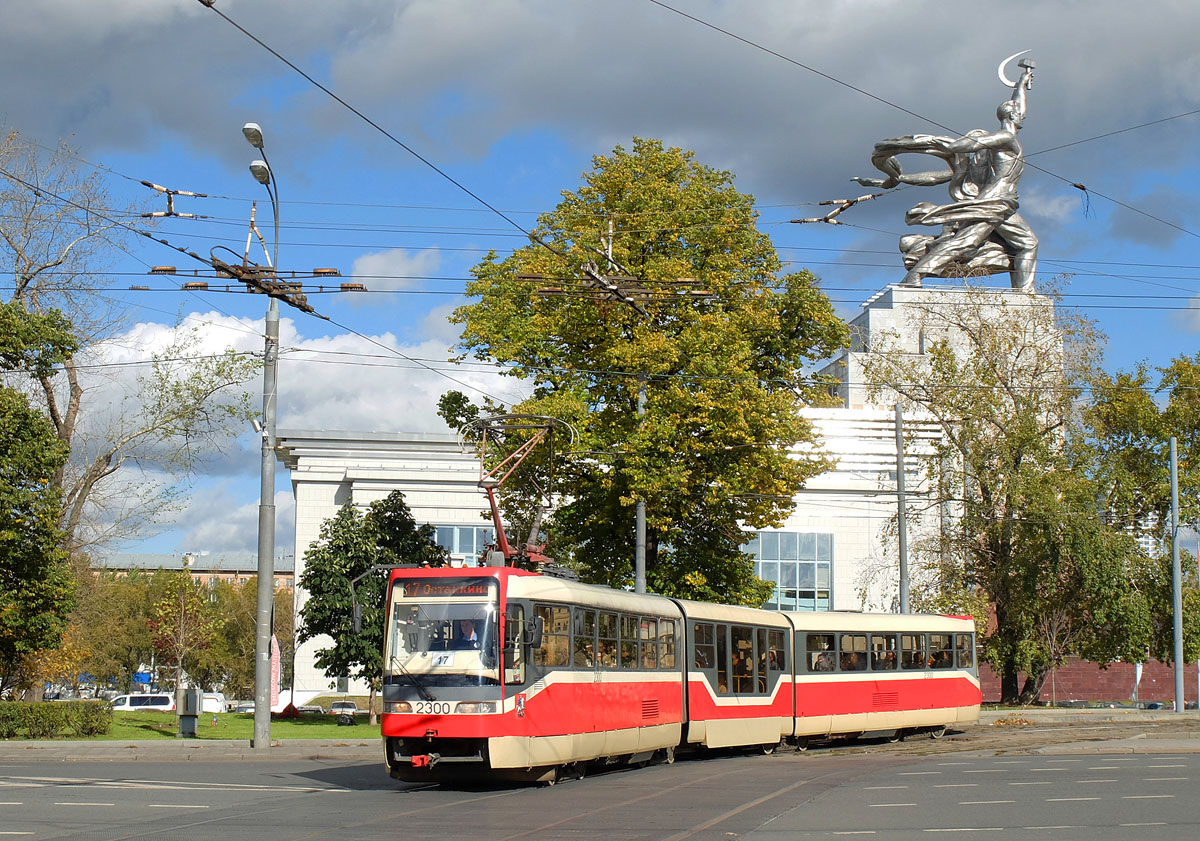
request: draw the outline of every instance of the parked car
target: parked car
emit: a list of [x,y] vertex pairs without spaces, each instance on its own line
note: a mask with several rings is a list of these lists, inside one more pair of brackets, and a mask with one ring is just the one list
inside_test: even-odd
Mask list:
[[114,710],[131,711],[174,711],[176,707],[173,695],[167,694],[146,694],[138,693],[118,696],[112,700],[111,705]]
[[325,712],[324,708],[318,705],[303,705],[298,707],[297,708],[297,712],[301,715],[313,715],[324,714]]
[[255,703],[251,701],[252,702],[237,702],[233,710],[236,713],[254,713],[255,709]]
[[329,712],[334,715],[343,714],[357,715],[358,714],[365,714],[366,710],[360,710],[354,701],[335,701],[330,704],[330,708]]

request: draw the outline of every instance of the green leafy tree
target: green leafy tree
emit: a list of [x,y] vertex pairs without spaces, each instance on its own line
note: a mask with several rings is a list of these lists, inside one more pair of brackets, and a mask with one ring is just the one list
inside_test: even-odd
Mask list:
[[381,683],[386,575],[380,574],[365,576],[353,590],[362,611],[362,633],[354,633],[351,581],[377,565],[411,564],[442,566],[449,562],[447,553],[435,543],[433,526],[416,524],[401,492],[395,491],[360,512],[349,503],[323,524],[318,540],[306,551],[299,586],[309,594],[300,611],[300,626],[296,637],[300,643],[326,636],[331,644],[318,650],[314,664],[328,674],[367,680],[370,686],[370,708],[374,717],[374,700]]
[[[747,528],[779,524],[791,509],[793,496],[808,478],[826,469],[822,457],[796,457],[795,446],[814,444],[814,434],[797,410],[825,398],[823,389],[805,374],[806,367],[846,343],[848,332],[809,272],[786,273],[768,237],[757,229],[753,198],[734,189],[731,174],[700,165],[691,153],[636,137],[632,149],[596,157],[581,186],[538,220],[532,243],[501,260],[493,253],[475,268],[467,292],[479,300],[458,309],[451,320],[463,325],[462,350],[498,364],[530,385],[533,394],[510,411],[556,417],[573,425],[579,437],[560,474],[564,501],[544,527],[589,579],[621,587],[633,582],[635,503],[645,499],[647,514],[647,575],[650,588],[662,593],[760,604],[767,592],[740,550]],[[514,485],[505,505],[529,521],[530,487]],[[442,413],[455,426],[476,411],[452,393]],[[638,416],[639,389],[646,388],[645,413]]]
[[982,604],[994,614],[984,653],[1001,678],[1002,701],[1010,703],[1036,700],[1049,670],[1069,655],[1090,656],[1101,662],[1142,657],[1150,630],[1149,603],[1137,579],[1145,561],[1133,540],[1106,522],[1098,505],[1101,462],[1088,440],[1079,401],[1100,357],[1100,337],[1090,324],[1058,313],[1051,297],[1041,296],[1018,302],[969,285],[951,294],[954,300],[936,298],[913,304],[915,326],[932,338],[924,353],[913,354],[900,333],[872,335],[863,366],[877,401],[895,400],[931,413],[942,429],[936,457],[928,463],[935,504],[951,507],[958,515],[956,526],[927,541],[915,541],[913,560],[921,587],[914,599],[915,606],[971,610],[983,626]]
[[72,619],[72,624],[80,629],[80,643],[88,652],[86,667],[88,672],[99,681],[113,684],[125,691],[133,691],[133,676],[154,661],[155,649],[149,624],[155,606],[163,599],[169,574],[161,570],[150,572],[132,570],[127,574],[119,574],[108,571],[88,572],[77,575],[80,588],[79,605]]
[[[62,547],[63,535],[58,525],[62,510],[62,494],[52,480],[67,458],[67,448],[59,441],[50,423],[30,405],[24,393],[15,388],[0,384],[0,694],[13,689],[20,674],[29,672],[27,660],[39,652],[59,647],[74,601],[75,588],[67,554]],[[18,307],[0,303],[0,368],[17,381],[38,375],[69,358],[76,348],[65,319],[56,310],[45,314],[29,313]]]
[[211,646],[225,620],[217,614],[212,604],[187,571],[167,573],[165,591],[155,606],[147,624],[151,632],[153,644],[160,657],[159,663],[173,669],[173,681],[177,696],[182,687],[183,675],[193,671],[201,653]]

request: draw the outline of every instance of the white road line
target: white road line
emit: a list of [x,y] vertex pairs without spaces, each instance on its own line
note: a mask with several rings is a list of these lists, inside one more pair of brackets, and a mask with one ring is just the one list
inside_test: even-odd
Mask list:
[[1119,766],[1113,766],[1093,766],[1088,768],[1087,770],[1116,770]]
[[1160,794],[1158,795],[1134,795],[1122,796],[1122,799],[1173,799],[1176,795],[1168,794]]
[[1165,822],[1143,822],[1139,823],[1123,823],[1118,826],[1125,827],[1159,826],[1164,826],[1169,825]]
[[895,776],[905,776],[928,775],[939,775],[943,772],[937,771],[925,771],[921,772],[898,772]]
[[941,766],[962,766],[974,764],[969,762],[939,762],[938,765]]
[[172,804],[147,804],[147,808],[164,808],[187,809],[204,809],[211,808],[207,805]]
[[1007,785],[1014,786],[1026,786],[1051,785],[1050,781],[1022,781],[1020,782],[1011,782]]
[[864,830],[858,831],[833,831],[832,835],[871,835],[876,834],[876,831]]
[[902,789],[906,789],[910,787],[906,785],[890,785],[888,786],[873,786],[865,787],[864,791],[865,790],[879,790]]
[[1145,766],[1151,768],[1185,768],[1189,766],[1186,764],[1156,764]]
[[1080,784],[1103,783],[1115,783],[1119,781],[1115,779],[1093,779],[1089,780],[1081,780],[1075,781]]
[[23,802],[19,801],[4,801],[0,802],[0,806],[16,806],[23,805]]
[[960,801],[959,805],[965,806],[966,805],[986,805],[1009,804],[1015,803],[1015,800],[985,800],[983,801]]
[[880,804],[868,804],[872,808],[904,807],[912,807],[918,805],[915,803],[882,803]]
[[976,769],[972,770],[968,770],[961,772],[966,774],[983,773],[1007,773],[1007,771],[1003,769]]
[[35,834],[31,831],[0,831],[0,835],[6,836],[27,835],[31,835]]
[[115,805],[114,803],[92,802],[57,802],[53,805],[60,806],[69,806],[92,807],[111,807]]
[[1143,782],[1144,781],[1186,781],[1190,778],[1186,777],[1161,777],[1159,778],[1144,778]]
[[1066,802],[1089,801],[1097,801],[1102,798],[1097,797],[1071,797],[1067,798],[1047,798],[1045,802]]
[[925,832],[980,832],[1003,831],[1003,828],[997,827],[962,827],[960,828],[947,828],[927,829],[921,830]]
[[959,784],[936,784],[932,787],[937,788],[944,788],[967,787],[978,787],[979,784],[972,784],[961,783]]

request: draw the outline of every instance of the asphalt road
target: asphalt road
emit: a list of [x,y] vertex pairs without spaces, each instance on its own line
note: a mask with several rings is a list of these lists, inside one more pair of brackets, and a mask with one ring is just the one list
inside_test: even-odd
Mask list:
[[1192,839],[1200,836],[1200,814],[1191,795],[1200,779],[1200,753],[1190,725],[1175,733],[1132,722],[1113,730],[1092,722],[1028,725],[1006,750],[1007,737],[995,730],[966,732],[939,742],[920,740],[897,745],[857,744],[764,756],[733,754],[682,760],[673,765],[609,771],[552,787],[449,787],[402,785],[387,778],[380,762],[360,755],[371,746],[330,746],[324,759],[277,753],[269,761],[207,754],[204,761],[159,761],[146,755],[64,761],[28,757],[39,751],[9,743],[0,749],[0,841],[159,839],[166,841],[383,841],[514,841],[518,839],[631,839],[651,841],[873,837],[891,839],[986,837],[1041,840]]

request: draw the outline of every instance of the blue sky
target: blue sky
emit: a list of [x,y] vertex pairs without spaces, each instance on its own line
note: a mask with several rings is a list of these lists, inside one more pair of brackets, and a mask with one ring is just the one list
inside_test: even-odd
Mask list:
[[[995,127],[995,106],[1010,95],[995,76],[1000,59],[1026,48],[1039,64],[1022,138],[1030,162],[1021,185],[1022,212],[1041,238],[1040,282],[1061,274],[1065,302],[1095,319],[1109,338],[1105,364],[1111,369],[1195,354],[1200,283],[1197,120],[1200,62],[1192,42],[1200,21],[1200,4],[1189,2],[932,2],[928,0],[678,0],[667,5],[727,31],[719,32],[649,0],[218,0],[215,6],[479,196],[526,227],[578,183],[592,156],[643,135],[696,151],[699,161],[734,172],[740,189],[756,196],[766,230],[787,262],[816,273],[842,315],[903,272],[896,248],[905,210],[918,200],[943,201],[940,190],[907,190],[852,209],[841,227],[791,225],[787,220],[819,214],[815,202],[863,193],[849,178],[873,173],[868,158],[876,140],[904,134]],[[520,247],[521,233],[305,81],[197,0],[44,0],[5,4],[0,45],[0,124],[49,147],[62,138],[87,162],[100,165],[114,204],[165,205],[137,181],[209,194],[209,199],[178,199],[177,209],[211,218],[162,221],[156,234],[203,253],[220,244],[241,252],[253,199],[264,234],[272,237],[266,194],[245,169],[255,155],[239,129],[248,120],[262,124],[281,195],[280,268],[334,267],[373,290],[365,296],[313,295],[309,300],[324,314],[373,340],[295,312],[284,311],[279,427],[409,432],[445,429],[432,410],[438,394],[458,384],[403,360],[416,357],[498,397],[519,397],[519,385],[483,371],[447,369],[454,331],[444,317],[457,304],[469,269],[488,251]],[[127,354],[149,353],[170,335],[177,315],[200,327],[207,345],[260,350],[264,300],[250,295],[182,293],[169,281],[144,275],[150,265],[191,266],[183,256],[144,240],[116,259],[110,294],[129,307]],[[250,433],[196,478],[185,506],[158,534],[125,548],[146,551],[253,549],[258,487],[256,441]],[[289,484],[279,472],[280,545],[291,545]],[[123,292],[132,284],[152,285],[153,292]]]

